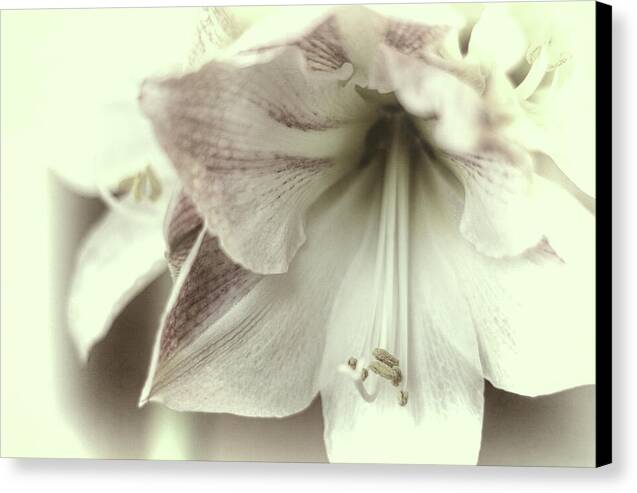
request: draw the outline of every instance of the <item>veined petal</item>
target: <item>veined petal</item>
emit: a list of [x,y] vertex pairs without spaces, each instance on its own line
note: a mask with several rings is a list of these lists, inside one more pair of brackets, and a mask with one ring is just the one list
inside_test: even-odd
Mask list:
[[303,225],[305,211],[323,191],[357,164],[366,130],[371,124],[369,110],[352,86],[343,86],[337,77],[315,79],[305,68],[306,59],[299,48],[290,47],[268,62],[241,68],[219,63],[208,64],[198,71],[177,79],[171,79],[145,84],[140,97],[143,109],[153,122],[157,137],[171,159],[188,193],[205,219],[209,232],[218,237],[222,248],[238,263],[254,272],[265,273],[285,272],[292,257],[305,240]]
[[200,234],[203,227],[203,220],[197,211],[189,196],[181,189],[173,198],[167,212],[164,224],[164,236],[166,244],[166,256],[173,280],[177,277],[182,266],[196,242]]
[[240,18],[239,12],[247,9],[239,9],[228,7],[202,7],[201,17],[195,33],[195,41],[191,51],[186,65],[189,70],[195,69],[221,55],[230,44],[238,38],[241,33],[245,28],[246,21]]
[[537,176],[538,202],[544,204],[541,218],[547,236],[537,246],[519,257],[499,260],[477,255],[458,243],[449,244],[448,254],[454,257],[457,276],[465,294],[479,336],[481,357],[485,376],[496,386],[511,392],[532,396],[551,393],[595,382],[595,236],[594,217],[574,198],[557,186]]
[[157,340],[151,369],[141,401],[158,401],[177,410],[224,412],[252,416],[284,416],[300,411],[310,403],[318,391],[318,377],[329,310],[345,270],[360,240],[362,225],[368,206],[371,177],[367,171],[351,179],[345,180],[326,193],[310,211],[308,218],[308,241],[299,252],[287,273],[279,275],[262,276],[242,268],[227,257],[210,234],[204,230],[181,269]]
[[[277,11],[277,15],[267,16],[249,29],[231,48],[225,61],[236,66],[247,66],[269,62],[288,48],[295,47],[300,50],[305,60],[304,68],[315,76],[326,74],[331,78],[347,79],[352,73],[352,63],[345,50],[338,18],[342,15],[343,10],[322,6],[299,6]],[[279,30],[282,24],[289,26],[285,31]]]
[[[356,257],[349,268],[332,311],[323,366],[321,394],[325,424],[325,441],[329,459],[333,462],[416,463],[476,464],[480,447],[483,405],[483,381],[477,343],[469,309],[462,299],[462,291],[453,273],[453,258],[445,253],[449,236],[458,236],[456,226],[445,222],[443,216],[449,179],[455,181],[444,169],[438,169],[423,161],[412,168],[411,177],[403,176],[395,211],[395,224],[391,225],[393,215],[387,199],[391,186],[385,179],[381,200],[377,192],[376,213],[368,223],[367,234]],[[358,358],[359,371],[370,361],[374,347],[385,348],[398,358],[403,377],[398,388],[370,372],[363,383],[369,392],[368,401],[359,394],[349,375],[341,375],[336,369],[351,357]],[[400,406],[399,388],[409,393],[405,406]],[[409,164],[399,157],[399,169],[409,169]]]
[[518,255],[539,243],[544,233],[538,212],[539,203],[535,196],[533,164],[529,156],[520,151],[509,149],[496,149],[496,152],[486,152],[482,154],[443,154],[445,160],[464,186],[464,209],[460,229],[465,238],[471,242],[479,252],[494,257],[508,257]]
[[71,284],[68,305],[68,319],[71,332],[82,358],[86,359],[92,346],[106,334],[114,320],[132,299],[165,270],[166,264],[163,255],[163,245],[160,223],[134,221],[120,214],[109,212],[101,220],[88,234],[81,246]]

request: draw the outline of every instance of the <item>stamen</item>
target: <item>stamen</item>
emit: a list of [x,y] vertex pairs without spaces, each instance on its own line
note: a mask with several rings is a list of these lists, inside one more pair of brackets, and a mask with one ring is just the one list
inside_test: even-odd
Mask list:
[[398,387],[402,381],[402,373],[400,369],[401,368],[394,368],[394,377],[392,380],[392,384],[396,387]]
[[147,164],[145,171],[147,179],[150,189],[148,196],[149,199],[153,202],[157,201],[160,197],[162,192],[162,188],[161,183],[152,168],[150,164]]
[[131,196],[135,203],[142,204],[146,199],[148,202],[155,203],[160,199],[162,192],[162,185],[151,165],[147,164],[143,170],[124,178],[113,188],[100,184],[98,189],[102,198],[112,209],[130,217],[141,220],[153,220],[153,214],[141,207],[135,207],[121,199]]
[[349,365],[339,365],[339,371],[346,374],[350,378],[351,378],[360,396],[367,402],[371,403],[377,398],[378,392],[371,393],[367,391],[363,382],[367,377],[368,374],[366,369],[364,369],[358,374]]
[[516,87],[515,91],[520,99],[525,100],[532,96],[539,86],[547,71],[548,67],[548,56],[545,48],[541,46],[538,46],[530,50],[527,56],[527,60],[531,66],[530,70],[522,82]]
[[159,199],[162,190],[161,183],[157,177],[150,164],[147,164],[144,170],[138,172],[131,176],[122,179],[113,193],[119,196],[124,196],[132,194],[136,202],[141,202],[143,198],[148,198],[152,203]]
[[525,100],[529,99],[536,91],[542,82],[546,74],[555,70],[564,64],[570,59],[570,55],[566,53],[560,53],[559,57],[556,61],[551,63],[551,59],[554,58],[549,52],[550,40],[543,45],[538,45],[529,50],[526,57],[528,62],[532,67],[523,81],[517,86],[515,90],[519,98]]
[[[359,372],[356,371],[358,364],[358,359],[354,357],[350,357],[347,361],[346,365],[339,365],[339,371],[347,374],[353,381],[358,392],[366,402],[373,402],[376,398],[379,391],[379,386],[371,394],[366,388],[364,383],[368,377],[370,370],[380,377],[391,382],[394,387],[399,387],[403,380],[402,372],[398,364],[398,359],[387,351],[381,348],[375,348],[372,353],[376,360],[371,362],[367,367],[363,367]],[[399,389],[399,403],[401,407],[407,405],[408,395],[407,390]],[[383,359],[396,366],[390,366],[379,359]]]

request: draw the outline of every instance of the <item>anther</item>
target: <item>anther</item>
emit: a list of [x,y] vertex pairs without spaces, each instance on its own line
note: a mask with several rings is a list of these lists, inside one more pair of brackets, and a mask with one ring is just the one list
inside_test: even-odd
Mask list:
[[363,368],[361,371],[361,373],[360,377],[362,382],[364,382],[367,378],[369,374],[368,370],[367,368]]
[[358,361],[356,358],[352,357],[350,357],[347,362],[348,365],[352,370],[356,370]]
[[154,202],[160,197],[162,192],[162,188],[161,183],[153,170],[150,164],[147,164],[145,171],[146,176],[150,189],[148,196],[150,200]]
[[131,194],[136,202],[141,202],[145,197],[152,202],[157,201],[161,195],[162,191],[161,183],[150,164],[147,164],[145,169],[131,176],[125,178],[120,181],[114,193],[120,196],[124,196]]
[[403,407],[408,403],[408,392],[403,390],[400,390],[399,393],[399,404],[402,408]]
[[398,387],[402,381],[402,374],[401,369],[397,367],[393,369],[394,371],[394,377],[392,380],[392,384],[396,387]]
[[381,348],[376,348],[372,351],[372,355],[379,361],[383,363],[391,368],[399,366],[399,360],[393,355],[387,351]]
[[390,367],[384,363],[378,361],[374,361],[367,367],[372,371],[379,376],[385,379],[393,382],[397,378],[397,374],[396,369]]
[[562,53],[557,61],[553,63],[548,65],[547,70],[547,72],[553,71],[562,65],[569,61],[570,56],[567,54]]
[[527,51],[526,58],[528,65],[532,65],[536,62],[540,55],[542,49],[542,45],[537,45]]

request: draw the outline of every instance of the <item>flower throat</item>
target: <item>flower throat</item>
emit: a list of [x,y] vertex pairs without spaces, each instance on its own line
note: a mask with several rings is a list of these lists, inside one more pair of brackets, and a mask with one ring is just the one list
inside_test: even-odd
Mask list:
[[408,404],[409,320],[409,263],[410,179],[413,146],[415,142],[408,118],[394,106],[382,109],[380,121],[369,131],[370,149],[374,150],[371,159],[383,165],[382,190],[378,230],[378,241],[375,248],[372,325],[364,345],[371,353],[372,358],[369,364],[364,363],[364,354],[359,358],[351,356],[341,369],[351,377],[358,392],[365,401],[373,403],[383,388],[395,388],[397,392],[397,403],[401,406]]

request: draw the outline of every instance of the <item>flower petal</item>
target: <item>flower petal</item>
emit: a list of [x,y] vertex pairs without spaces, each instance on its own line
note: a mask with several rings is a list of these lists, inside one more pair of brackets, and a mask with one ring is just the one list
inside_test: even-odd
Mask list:
[[106,334],[114,320],[130,301],[165,270],[166,264],[163,257],[163,242],[159,223],[135,221],[116,213],[108,212],[88,234],[81,246],[71,284],[68,305],[68,315],[70,330],[82,358],[86,359],[92,346]]
[[[532,396],[556,392],[577,386],[594,383],[595,303],[595,218],[578,200],[555,184],[536,175],[533,179],[534,200],[528,205],[545,235],[535,247],[516,257],[495,259],[479,254],[467,243],[451,238],[445,242],[445,252],[453,261],[454,273],[477,332],[484,374],[494,385],[509,391]],[[464,220],[457,205],[447,209],[455,212],[445,220],[453,225]],[[462,196],[458,195],[453,201],[462,203]]]
[[203,227],[203,220],[197,211],[189,196],[181,189],[173,198],[167,212],[164,227],[164,236],[167,247],[166,256],[173,280],[177,277],[182,266],[196,242],[200,234]]
[[257,273],[285,273],[291,259],[304,241],[303,220],[306,210],[320,194],[358,162],[366,130],[371,123],[369,111],[352,86],[343,87],[337,77],[314,79],[304,66],[306,59],[299,48],[287,48],[271,61],[239,69],[219,62],[208,64],[198,71],[180,78],[144,84],[141,96],[142,107],[153,122],[157,137],[171,159],[188,193],[205,219],[209,232],[218,236],[222,248],[238,263]]
[[533,187],[533,162],[527,154],[502,138],[498,127],[492,120],[478,92],[456,75],[419,59],[407,56],[391,48],[384,47],[379,54],[376,76],[371,81],[375,88],[384,81],[395,90],[399,100],[410,114],[420,118],[414,121],[425,141],[440,149],[440,158],[454,171],[465,187],[465,210],[461,227],[463,234],[483,253],[497,257],[517,255],[538,243],[543,233],[535,218],[528,219]]
[[262,276],[240,267],[227,257],[207,231],[202,232],[179,274],[157,341],[151,369],[141,401],[158,401],[177,410],[224,412],[252,416],[284,416],[300,411],[310,403],[318,391],[317,382],[324,341],[324,330],[332,303],[345,269],[360,240],[362,226],[359,220],[367,210],[371,176],[367,172],[353,181],[346,180],[333,188],[311,209],[308,219],[308,241],[300,251],[286,274]]
[[502,71],[507,72],[523,59],[527,52],[527,39],[521,27],[510,13],[507,5],[487,5],[471,33],[468,50],[467,59],[476,61]]
[[194,69],[208,62],[221,55],[224,51],[232,42],[238,38],[245,26],[246,20],[241,18],[240,13],[243,9],[238,9],[230,7],[203,7],[201,13],[201,17],[198,25],[196,29],[195,42],[191,50],[187,64],[188,69]]
[[[380,285],[391,294],[380,303],[375,292],[380,265],[378,261],[379,229],[372,223],[357,256],[351,264],[332,311],[323,367],[321,393],[325,424],[325,440],[329,460],[335,462],[473,464],[477,462],[481,438],[483,403],[483,381],[477,343],[471,316],[453,272],[454,258],[446,255],[446,242],[451,234],[458,238],[457,230],[441,216],[441,204],[445,205],[448,186],[439,169],[419,162],[411,178],[408,245],[401,242],[390,256],[406,254],[406,270],[398,268],[393,282],[391,273]],[[397,388],[370,373],[365,383],[377,396],[373,403],[362,399],[348,377],[337,374],[337,367],[353,355],[363,367],[362,357],[370,358],[374,346],[383,347],[399,358],[403,385],[408,393],[407,405],[400,407]],[[395,322],[379,332],[377,328],[379,313],[382,319],[388,309],[396,312]],[[401,236],[399,224],[395,235]],[[392,269],[390,262],[383,269]]]
[[572,197],[558,187],[539,178],[541,190],[538,200],[547,204],[544,219],[548,237],[521,257],[496,260],[462,251],[457,244],[450,244],[448,252],[456,258],[457,277],[461,283],[477,329],[480,342],[480,350],[485,376],[496,386],[511,392],[532,396],[551,393],[595,382],[595,240],[594,217]]
[[[333,12],[331,8],[322,6],[304,6],[306,7],[279,10],[277,14],[263,19],[246,32],[233,46],[226,61],[237,66],[246,66],[268,62],[277,57],[288,48],[295,47],[299,49],[305,61],[304,67],[316,76],[323,72],[333,78],[347,79],[352,73],[352,64],[345,51],[338,18],[344,14]],[[290,28],[283,31],[278,28],[284,23]]]
[[533,163],[525,153],[503,149],[481,154],[445,154],[446,161],[464,186],[464,210],[460,227],[462,233],[481,253],[494,257],[507,257],[519,255],[540,242],[544,234],[537,208],[539,203],[534,195],[534,184]]
[[[451,62],[447,63],[441,58],[429,55],[425,57],[402,53],[409,46],[414,45],[414,50],[418,51],[419,42],[413,41],[406,42],[400,41],[405,35],[398,35],[401,29],[392,35],[397,39],[389,38],[392,44],[385,44],[380,47],[370,75],[369,87],[382,93],[394,91],[399,101],[408,113],[421,118],[428,122],[435,145],[447,149],[459,151],[474,150],[485,138],[485,134],[491,131],[485,108],[481,100],[480,91],[483,87],[483,81],[470,70],[465,70]],[[434,36],[425,29],[424,34],[414,34],[416,39],[428,39],[427,36]]]

